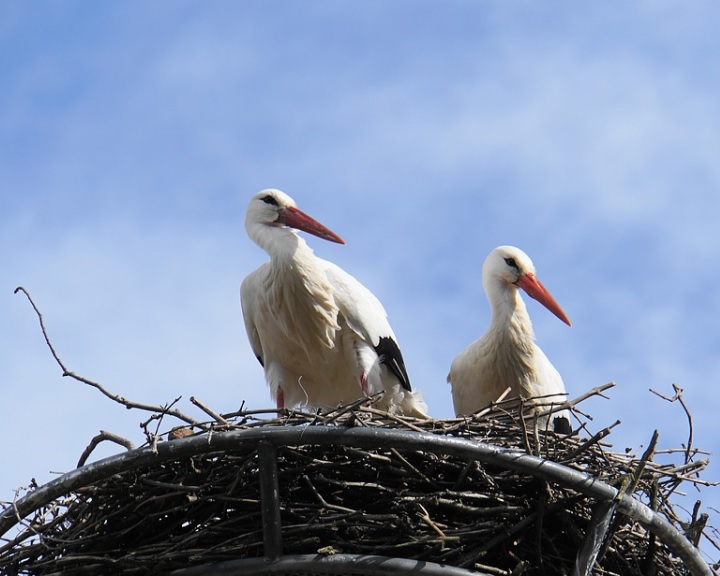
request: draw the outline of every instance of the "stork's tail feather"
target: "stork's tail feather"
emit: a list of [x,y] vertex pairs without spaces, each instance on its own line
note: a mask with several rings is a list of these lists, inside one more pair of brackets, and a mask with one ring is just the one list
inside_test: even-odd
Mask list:
[[553,417],[553,429],[555,433],[568,435],[572,434],[573,430],[568,417],[563,415]]
[[392,414],[426,419],[430,417],[427,415],[428,407],[419,391],[410,392],[401,387],[400,383],[388,386],[375,405],[378,409],[384,410]]
[[411,417],[421,418],[425,419],[429,418],[428,411],[428,407],[424,400],[422,394],[418,391],[413,392],[405,392],[401,401],[398,412],[403,415]]

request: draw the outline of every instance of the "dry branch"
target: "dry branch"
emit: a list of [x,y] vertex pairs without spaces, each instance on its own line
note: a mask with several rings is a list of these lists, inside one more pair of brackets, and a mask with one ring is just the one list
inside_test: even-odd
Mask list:
[[109,441],[124,447],[129,450],[135,449],[135,444],[131,441],[109,432],[101,430],[99,434],[92,439],[88,446],[83,452],[77,463],[78,468],[84,465],[88,458],[100,442]]
[[37,316],[45,342],[57,364],[62,371],[62,376],[71,378],[96,389],[106,397],[113,401],[122,405],[128,409],[136,409],[155,413],[159,417],[166,415],[174,417],[187,423],[205,430],[205,425],[188,416],[177,410],[170,409],[168,406],[159,406],[136,402],[125,398],[108,390],[99,383],[79,375],[68,369],[63,362],[52,343],[49,337],[42,314],[27,290],[24,287],[20,286],[15,289],[14,293],[23,293],[31,305]]

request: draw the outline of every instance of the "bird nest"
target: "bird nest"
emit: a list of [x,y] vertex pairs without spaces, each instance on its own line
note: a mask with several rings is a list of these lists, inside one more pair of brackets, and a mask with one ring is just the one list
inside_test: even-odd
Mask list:
[[679,451],[681,463],[655,462],[656,435],[643,455],[612,452],[606,438],[612,426],[598,432],[564,436],[538,431],[531,419],[511,415],[500,406],[470,418],[416,420],[397,417],[358,403],[327,414],[241,412],[219,417],[196,433],[192,426],[149,438],[148,445],[81,467],[7,505],[0,517],[0,574],[158,574],[178,570],[177,574],[307,574],[311,573],[378,574],[384,570],[451,574],[472,571],[494,576],[584,574],[608,575],[713,574],[695,547],[705,528],[706,514],[679,514],[671,498],[681,485],[703,483],[697,475],[707,464],[690,445]]

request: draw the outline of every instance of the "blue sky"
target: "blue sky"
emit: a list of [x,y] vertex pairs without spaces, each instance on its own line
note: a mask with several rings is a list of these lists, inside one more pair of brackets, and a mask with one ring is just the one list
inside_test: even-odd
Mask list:
[[[244,210],[251,195],[266,187],[279,187],[348,242],[345,247],[308,239],[317,254],[338,263],[372,289],[387,308],[415,387],[423,391],[434,417],[453,415],[446,376],[453,355],[484,332],[490,315],[480,283],[481,262],[494,246],[513,243],[530,254],[543,281],[574,322],[570,329],[533,301],[528,304],[540,345],[562,374],[571,397],[612,380],[618,383],[608,399],[585,403],[598,429],[619,419],[624,423],[611,434],[617,449],[642,447],[658,427],[661,447],[676,447],[688,437],[683,411],[649,394],[649,387],[670,395],[676,382],[692,412],[695,444],[717,453],[720,285],[720,72],[718,68],[720,9],[714,2],[677,3],[658,1],[623,3],[429,1],[302,2],[298,1],[196,2],[160,0],[152,3],[4,2],[0,24],[0,228],[0,364],[4,413],[0,426],[5,464],[0,471],[0,499],[7,500],[33,477],[42,483],[71,468],[90,439],[101,428],[141,441],[142,418],[61,375],[45,346],[30,306],[12,290],[25,285],[43,311],[52,340],[69,368],[129,398],[159,404],[183,396],[179,407],[198,415],[187,399],[193,394],[219,411],[271,405],[263,377],[246,340],[238,299],[239,282],[266,257],[244,234]],[[719,487],[689,496],[720,509]],[[713,463],[705,478],[720,481],[718,463]]]

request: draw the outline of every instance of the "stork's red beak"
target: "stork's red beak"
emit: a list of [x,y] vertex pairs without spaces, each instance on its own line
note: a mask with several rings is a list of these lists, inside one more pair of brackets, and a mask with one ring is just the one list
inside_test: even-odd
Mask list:
[[523,275],[517,280],[516,284],[524,290],[528,295],[537,300],[561,320],[569,326],[571,326],[570,320],[549,292],[535,276],[532,272]]
[[285,225],[308,233],[332,242],[342,244],[346,244],[343,239],[326,227],[299,209],[291,206],[284,209],[281,214],[280,222]]

